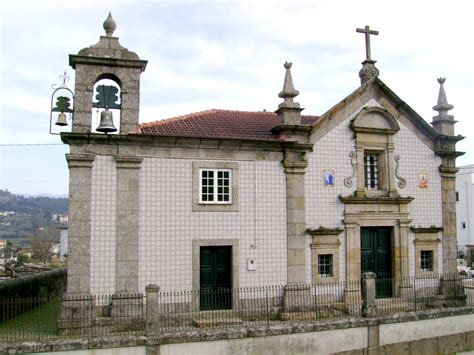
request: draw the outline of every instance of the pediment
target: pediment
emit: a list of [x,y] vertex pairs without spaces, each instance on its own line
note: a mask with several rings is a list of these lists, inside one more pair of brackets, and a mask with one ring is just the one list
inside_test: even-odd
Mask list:
[[395,118],[386,110],[382,108],[378,107],[364,107],[351,122],[351,128],[356,132],[368,132],[388,134],[394,134],[401,129],[400,128]]

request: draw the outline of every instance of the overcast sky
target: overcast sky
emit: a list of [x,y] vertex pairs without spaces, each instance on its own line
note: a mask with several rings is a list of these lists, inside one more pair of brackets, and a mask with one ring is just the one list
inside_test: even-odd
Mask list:
[[68,187],[68,171],[64,155],[68,147],[60,145],[17,145],[22,144],[60,144],[60,137],[49,135],[49,114],[52,84],[59,84],[59,75],[66,69],[71,78],[70,87],[74,88],[74,71],[68,65],[68,55],[98,42],[107,13],[111,11],[117,25],[114,35],[119,36],[121,44],[149,62],[141,78],[141,100],[140,123],[213,108],[244,110],[275,110],[281,100],[276,96],[282,87],[285,61],[293,61],[292,73],[295,86],[301,93],[296,99],[305,109],[302,114],[321,115],[359,86],[358,71],[365,56],[364,35],[356,33],[355,28],[367,25],[381,33],[372,38],[372,54],[384,83],[430,123],[435,113],[432,108],[436,103],[439,88],[436,77],[447,77],[445,85],[448,101],[454,108],[450,113],[457,119],[456,132],[467,137],[456,146],[467,154],[458,159],[458,165],[474,164],[474,116],[470,105],[474,99],[473,1],[334,1],[215,1],[211,2],[193,1],[31,1],[0,1],[1,10],[0,175],[0,188],[17,193],[67,195]]

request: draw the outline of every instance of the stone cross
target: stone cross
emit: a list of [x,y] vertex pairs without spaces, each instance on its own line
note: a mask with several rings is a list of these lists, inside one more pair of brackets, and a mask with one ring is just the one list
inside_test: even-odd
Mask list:
[[356,32],[365,34],[366,50],[366,61],[371,61],[370,41],[370,35],[377,35],[380,33],[379,32],[374,30],[370,30],[370,26],[365,26],[365,29],[358,28],[357,27]]

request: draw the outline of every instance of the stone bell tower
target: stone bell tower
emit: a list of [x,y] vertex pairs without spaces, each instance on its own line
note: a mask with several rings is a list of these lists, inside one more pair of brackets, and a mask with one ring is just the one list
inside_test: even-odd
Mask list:
[[112,36],[117,26],[110,13],[102,25],[107,35],[101,36],[98,43],[87,48],[80,50],[78,54],[69,56],[70,65],[75,71],[75,96],[74,119],[72,126],[72,133],[91,133],[95,129],[91,126],[93,106],[94,86],[99,80],[109,79],[115,82],[120,89],[120,104],[115,106],[120,110],[120,122],[119,133],[126,134],[130,132],[138,126],[139,118],[140,74],[145,70],[147,61],[140,59],[137,54],[120,45],[118,37]]

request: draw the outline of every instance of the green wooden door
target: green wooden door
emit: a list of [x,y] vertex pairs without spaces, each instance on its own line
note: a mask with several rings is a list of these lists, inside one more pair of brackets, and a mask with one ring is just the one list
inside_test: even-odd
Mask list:
[[392,264],[391,257],[391,228],[383,227],[372,228],[361,228],[361,272],[373,272],[377,275],[376,292],[377,297],[392,297],[392,284],[390,279],[392,276],[392,272],[391,268]]
[[232,250],[232,246],[215,246],[211,247],[201,247],[200,250],[200,306],[201,310],[224,309],[230,309],[232,304],[232,274],[231,270]]

